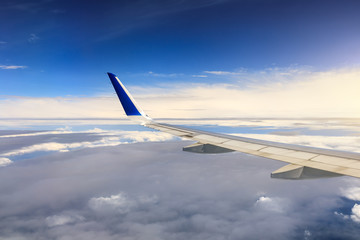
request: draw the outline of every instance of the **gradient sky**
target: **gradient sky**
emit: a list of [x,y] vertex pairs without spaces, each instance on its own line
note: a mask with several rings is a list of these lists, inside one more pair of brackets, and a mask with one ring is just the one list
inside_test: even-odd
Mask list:
[[0,2],[0,85],[0,95],[40,97],[71,96],[87,96],[109,91],[110,87],[105,75],[107,71],[114,72],[128,83],[145,87],[155,84],[174,82],[184,83],[189,82],[212,83],[220,81],[218,76],[203,78],[205,71],[238,71],[244,69],[256,71],[272,67],[309,66],[313,69],[320,70],[358,66],[360,57],[360,27],[360,1],[318,1],[249,0],[151,1],[140,0],[134,1],[105,1],[9,0]]
[[240,153],[200,155],[182,151],[182,147],[190,144],[167,134],[132,125],[122,117],[123,112],[106,75],[108,71],[117,74],[147,113],[154,118],[167,118],[168,123],[194,125],[203,130],[236,134],[246,137],[354,152],[359,152],[359,118],[347,119],[343,117],[360,117],[360,28],[359,1],[206,0],[132,1],[5,0],[0,2],[0,200],[0,239],[7,239],[195,239],[357,239],[360,234],[360,179],[348,177],[307,181],[282,181],[270,178],[270,172],[282,167],[283,163]]

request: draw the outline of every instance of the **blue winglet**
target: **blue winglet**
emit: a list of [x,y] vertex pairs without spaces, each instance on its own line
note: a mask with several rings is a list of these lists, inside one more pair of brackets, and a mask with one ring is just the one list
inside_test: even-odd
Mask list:
[[132,98],[126,89],[122,84],[118,78],[117,79],[116,75],[108,72],[109,73],[107,73],[116,92],[119,99],[124,109],[127,116],[137,116],[142,115],[137,107],[136,107],[134,102]]

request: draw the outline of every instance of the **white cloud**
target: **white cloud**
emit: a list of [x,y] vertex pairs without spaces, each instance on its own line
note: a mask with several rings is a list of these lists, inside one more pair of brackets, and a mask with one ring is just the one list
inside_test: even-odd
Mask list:
[[46,217],[45,221],[48,227],[52,227],[64,225],[74,223],[79,221],[83,221],[85,219],[84,217],[77,214],[63,213],[65,214],[58,215],[54,215]]
[[192,77],[205,78],[209,77],[206,75],[192,75]]
[[355,222],[360,223],[360,206],[359,204],[355,204],[352,209],[351,219]]
[[73,132],[64,129],[64,131],[45,131],[30,133],[13,134],[7,135],[0,135],[0,138],[6,138],[21,137],[34,136],[49,135],[64,134],[71,133]]
[[8,42],[2,41],[0,41],[0,44],[6,44]]
[[356,201],[360,201],[360,187],[349,187],[351,188],[343,189],[341,191],[343,195],[344,196],[349,199]]
[[22,69],[27,68],[27,66],[15,65],[0,65],[0,69],[12,70],[17,69]]
[[67,98],[47,98],[25,97],[12,97],[0,100],[0,107],[2,110],[0,114],[0,118],[35,118],[37,119],[46,118],[108,118],[123,117],[124,113],[116,97],[106,97],[80,98],[76,97],[72,98],[71,97]]
[[[170,149],[180,149],[185,143],[177,142],[166,142],[161,144],[154,143],[142,144],[140,152],[139,146],[131,145],[74,151],[63,154],[53,154],[44,161],[19,162],[8,169],[2,169],[0,176],[0,199],[3,206],[1,213],[1,227],[7,231],[0,231],[0,238],[9,238],[40,239],[44,238],[85,239],[135,239],[302,239],[306,228],[314,234],[310,237],[316,238],[318,231],[325,238],[340,238],[339,227],[350,236],[358,236],[359,230],[346,224],[340,224],[329,216],[342,202],[337,190],[344,185],[343,178],[306,181],[297,182],[272,180],[269,175],[271,169],[277,169],[281,163],[240,154],[196,155]],[[75,218],[76,214],[85,218]],[[325,228],[331,232],[321,231]],[[291,202],[291,208],[286,207]],[[23,231],[29,228],[33,231]]]
[[88,202],[88,207],[97,213],[102,214],[125,214],[138,207],[150,206],[154,204],[158,203],[158,197],[155,195],[141,195],[137,197],[132,198],[128,196],[125,192],[120,192],[120,193],[106,197],[95,197],[91,198]]
[[340,212],[335,211],[334,213],[335,215],[340,217],[344,219],[345,220],[347,220],[351,217],[348,215],[346,215]]
[[[97,133],[101,135],[108,135],[96,141],[88,141],[69,143],[65,143],[51,142],[36,144],[18,149],[7,152],[1,154],[1,156],[7,157],[20,155],[43,151],[47,152],[51,151],[66,152],[76,149],[85,148],[92,148],[110,146],[116,146],[122,144],[142,142],[146,142],[165,141],[170,140],[176,138],[168,133],[148,131],[111,131],[107,132],[100,129],[95,129],[93,130],[85,131],[85,133]],[[48,134],[38,134],[34,133],[30,136],[58,134],[65,133],[57,131],[51,132],[44,132]],[[27,134],[17,134],[19,136],[23,136]],[[13,136],[11,135],[5,135],[8,136]]]
[[110,213],[114,212],[117,213],[124,214],[130,211],[130,209],[136,205],[136,203],[128,198],[128,196],[124,193],[120,192],[120,193],[116,195],[112,195],[109,197],[95,197],[90,199],[88,203],[88,206],[93,210],[100,213]]
[[6,166],[12,163],[12,161],[10,159],[2,157],[0,157],[0,167],[5,166]]
[[271,211],[281,213],[284,211],[282,204],[283,200],[282,200],[278,198],[272,198],[264,196],[261,196],[255,203],[255,207],[262,210],[267,211]]
[[159,77],[176,77],[181,76],[184,74],[174,73],[167,74],[161,73],[155,73],[151,71],[149,71],[148,74],[152,76]]
[[324,148],[338,150],[353,152],[360,152],[359,145],[360,140],[360,136],[314,136],[306,135],[286,136],[266,134],[230,134],[232,135],[251,138],[279,142],[292,144],[310,146],[320,148]]
[[[360,87],[360,68],[347,68],[324,71],[311,71],[307,69],[293,67],[284,69],[277,68],[269,70],[250,72],[245,71],[235,75],[226,75],[225,72],[215,71],[224,78],[221,84],[176,84],[169,84],[161,88],[134,88],[128,86],[137,101],[148,114],[155,118],[171,118],[250,117],[289,117],[293,118],[316,117],[354,117],[360,117],[360,96],[357,91]],[[48,117],[75,118],[114,118],[124,116],[123,111],[111,88],[111,97],[67,98],[7,98],[0,101],[1,117],[6,118],[22,117],[44,118]]]
[[216,75],[233,75],[237,74],[236,72],[222,71],[204,71],[204,73]]

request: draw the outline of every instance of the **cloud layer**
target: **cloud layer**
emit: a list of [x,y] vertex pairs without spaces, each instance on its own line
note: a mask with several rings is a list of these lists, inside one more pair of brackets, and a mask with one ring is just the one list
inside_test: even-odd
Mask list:
[[[326,179],[310,181],[282,181],[269,179],[269,172],[279,167],[280,163],[238,153],[215,155],[192,154],[180,151],[187,142],[165,142],[163,143],[142,143],[107,147],[91,148],[55,154],[31,160],[15,163],[5,168],[0,168],[0,198],[3,208],[0,214],[0,236],[4,239],[18,238],[35,239],[87,239],[91,238],[112,239],[287,239],[303,239],[305,235],[311,239],[325,239],[343,236],[339,228],[355,237],[360,232],[351,225],[356,223],[357,205],[350,208],[353,217],[346,219],[333,213],[333,209],[340,211],[347,202],[338,191],[340,187],[356,185],[359,181],[348,178]],[[328,230],[323,232],[325,225]]]
[[[235,152],[226,154],[195,154],[182,151],[182,147],[194,143],[190,141],[180,141],[165,133],[145,131],[121,131],[94,129],[77,132],[66,126],[63,130],[49,131],[26,131],[12,130],[0,131],[0,161],[5,163],[14,160],[11,164],[0,168],[0,201],[2,208],[0,212],[0,239],[7,239],[138,239],[280,239],[356,239],[360,232],[360,200],[359,179],[347,177],[306,181],[287,181],[270,178],[270,173],[285,164],[280,162]],[[298,135],[243,134],[245,136],[316,146],[320,145],[335,149],[350,148],[355,149],[359,141],[358,136],[326,136],[326,130],[322,129],[323,135],[312,136]],[[251,130],[257,122],[244,119],[241,130]],[[285,120],[284,124],[290,132],[297,124]],[[320,124],[317,119],[313,124],[308,120],[307,125],[317,129]],[[279,120],[271,119],[276,122],[281,125]],[[44,155],[38,152],[52,153]]]
[[[215,84],[171,84],[157,88],[153,87],[141,89],[129,86],[138,102],[149,115],[155,118],[166,117],[197,117],[201,118],[208,117],[340,117],[360,117],[360,99],[357,91],[360,87],[359,82],[360,72],[359,68],[349,68],[329,70],[321,72],[299,67],[291,67],[289,68],[274,68],[253,72],[242,70],[236,72],[206,71],[209,77],[213,75],[217,78],[222,77],[215,82],[222,82]],[[3,98],[0,102],[2,111],[0,117],[72,117],[119,117],[124,115],[115,95],[111,93],[112,97],[100,97],[78,98],[73,97],[47,98],[34,98],[12,97]]]

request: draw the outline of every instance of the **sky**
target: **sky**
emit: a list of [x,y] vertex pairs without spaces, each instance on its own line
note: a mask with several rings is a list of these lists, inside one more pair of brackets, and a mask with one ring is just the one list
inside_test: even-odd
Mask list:
[[270,178],[270,173],[285,165],[280,162],[237,152],[222,154],[195,154],[182,151],[183,147],[195,143],[136,125],[126,119],[106,73],[115,73],[123,82],[146,113],[162,122],[240,136],[359,153],[360,133],[360,27],[360,1],[306,0],[243,0],[155,1],[135,0],[129,1],[5,0],[0,2],[0,240],[45,239],[124,239],[128,240],[237,239],[357,239],[360,234],[360,179],[348,177],[299,181],[289,181]]
[[[234,117],[360,117],[359,96],[356,91],[359,87],[360,31],[358,27],[360,21],[358,1],[308,1],[258,0],[144,1],[66,1],[50,0],[26,1],[17,0],[0,2],[0,84],[1,118],[61,117],[114,117],[120,114],[113,99],[113,91],[105,72],[114,72],[138,98],[146,96],[146,100],[139,100],[148,111],[153,111],[153,117],[187,117],[194,113],[195,117],[214,117],[207,109],[214,108],[212,112],[224,110],[223,114]],[[199,111],[195,113],[184,99],[190,99]],[[207,94],[213,95],[219,103],[209,102]],[[70,105],[75,106],[79,111],[72,109]],[[94,109],[86,105],[96,105]]]

